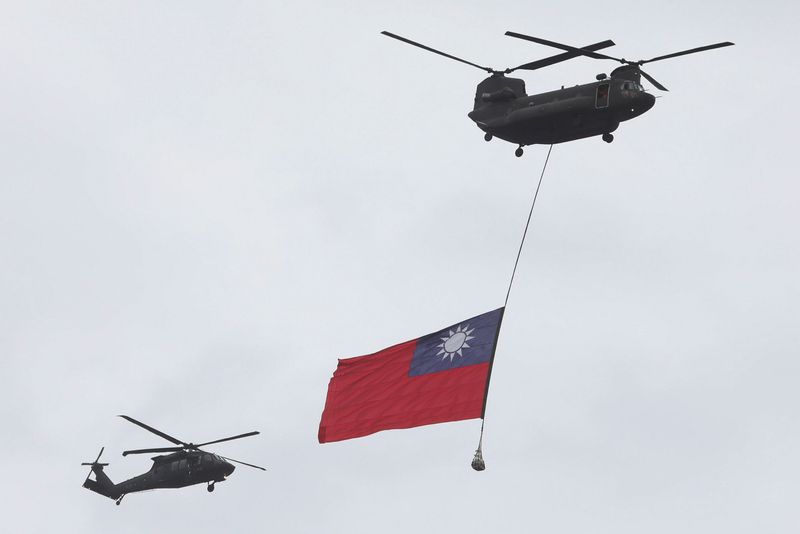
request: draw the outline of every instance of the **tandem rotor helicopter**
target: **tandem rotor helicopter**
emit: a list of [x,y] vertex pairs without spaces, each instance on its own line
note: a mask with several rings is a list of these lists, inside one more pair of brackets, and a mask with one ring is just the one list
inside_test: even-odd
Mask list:
[[[462,59],[384,30],[383,35],[488,72],[490,76],[478,84],[473,109],[468,115],[485,134],[484,139],[489,141],[496,137],[517,145],[515,156],[522,156],[524,146],[536,144],[555,144],[600,135],[605,142],[610,143],[615,139],[612,134],[622,122],[635,118],[652,108],[656,98],[645,91],[640,82],[642,76],[661,91],[668,91],[664,86],[640,68],[643,64],[733,45],[730,41],[717,43],[638,61],[631,61],[602,54],[596,51],[615,45],[613,41],[607,40],[580,48],[509,31],[504,35],[564,50],[564,53],[503,70],[497,70]],[[517,70],[536,70],[579,56],[617,61],[622,65],[613,70],[610,75],[598,74],[595,82],[533,95],[526,95],[524,80],[505,76]]]
[[[188,443],[177,439],[128,416],[120,414],[120,417],[177,445],[172,447],[153,448],[123,451],[122,455],[165,452],[169,454],[152,457],[153,464],[149,471],[115,485],[104,472],[103,468],[110,464],[98,462],[105,448],[102,448],[95,461],[80,464],[92,467],[83,485],[85,488],[115,500],[118,506],[126,494],[154,489],[171,488],[179,488],[202,483],[208,483],[207,491],[213,492],[215,483],[224,481],[234,471],[235,467],[232,462],[262,470],[266,468],[199,450],[204,446],[260,434],[255,431],[198,444]],[[90,478],[92,474],[96,475],[94,481]]]

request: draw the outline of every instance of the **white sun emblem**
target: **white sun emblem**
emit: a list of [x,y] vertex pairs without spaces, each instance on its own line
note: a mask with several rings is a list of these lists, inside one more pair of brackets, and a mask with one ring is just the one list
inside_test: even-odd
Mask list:
[[456,354],[463,358],[462,349],[470,348],[467,342],[475,337],[470,335],[475,329],[469,329],[469,325],[462,327],[460,324],[455,331],[450,330],[448,336],[439,338],[444,342],[436,346],[441,349],[436,356],[442,355],[442,360],[449,357],[451,362]]

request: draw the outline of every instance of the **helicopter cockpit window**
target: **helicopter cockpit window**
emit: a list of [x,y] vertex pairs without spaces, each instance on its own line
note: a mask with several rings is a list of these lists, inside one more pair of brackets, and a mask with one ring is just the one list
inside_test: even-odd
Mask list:
[[596,108],[604,108],[608,107],[609,103],[609,83],[602,83],[597,86],[596,93]]

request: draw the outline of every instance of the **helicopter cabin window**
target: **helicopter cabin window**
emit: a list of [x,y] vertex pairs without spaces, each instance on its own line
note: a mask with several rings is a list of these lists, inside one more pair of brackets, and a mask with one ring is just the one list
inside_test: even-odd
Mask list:
[[604,108],[608,107],[609,103],[609,83],[602,83],[597,86],[596,93],[596,108]]

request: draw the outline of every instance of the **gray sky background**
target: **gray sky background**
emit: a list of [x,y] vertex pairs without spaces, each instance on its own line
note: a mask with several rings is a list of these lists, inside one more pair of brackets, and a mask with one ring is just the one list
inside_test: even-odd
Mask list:
[[[0,405],[4,480],[0,492],[8,532],[406,532],[794,533],[800,494],[798,358],[798,133],[797,4],[793,2],[406,2],[3,2],[0,23]],[[485,141],[467,117],[481,72],[378,35],[384,28],[474,61],[504,68],[550,55],[555,51],[502,36],[507,29],[579,45],[614,38],[613,56],[644,58],[729,39],[737,46],[655,64],[647,70],[669,88],[649,114],[621,126],[611,146],[596,138],[555,146],[500,337],[487,415],[486,472],[468,468],[478,438],[479,420],[396,431],[321,447],[315,439],[328,381],[338,358],[365,354],[500,306],[546,147],[531,147],[517,160],[509,143]],[[122,506],[80,488],[90,462],[104,444],[109,477],[118,482],[150,467],[148,456],[121,458],[122,449],[166,444],[114,415],[126,413],[185,440],[203,441],[256,429],[263,435],[214,447],[214,452],[270,467],[266,473],[241,467],[211,495],[203,486],[127,496]],[[591,81],[614,64],[581,58],[524,76],[530,93]]]

